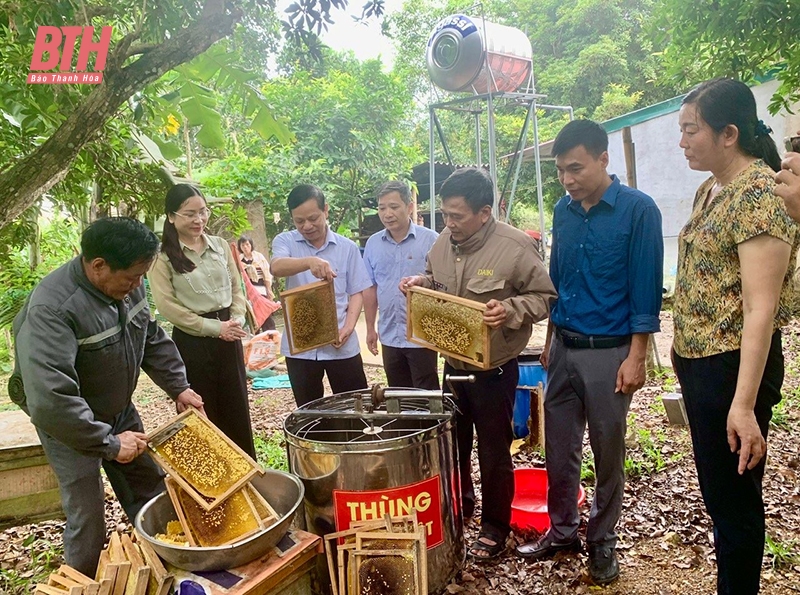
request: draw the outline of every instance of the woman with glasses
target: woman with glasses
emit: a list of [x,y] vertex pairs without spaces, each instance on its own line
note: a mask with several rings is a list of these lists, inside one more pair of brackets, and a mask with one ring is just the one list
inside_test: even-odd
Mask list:
[[247,392],[246,377],[241,339],[247,335],[243,329],[246,305],[239,270],[226,240],[205,233],[210,211],[200,190],[188,184],[177,184],[167,192],[165,210],[167,218],[164,224],[161,252],[149,274],[150,286],[157,309],[174,327],[172,336],[183,358],[191,387],[202,396],[208,418],[246,452],[255,458]]

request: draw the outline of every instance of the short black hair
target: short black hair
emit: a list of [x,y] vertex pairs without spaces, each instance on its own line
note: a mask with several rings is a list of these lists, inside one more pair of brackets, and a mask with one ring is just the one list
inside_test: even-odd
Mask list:
[[378,200],[382,197],[393,192],[397,192],[404,204],[408,205],[411,201],[411,190],[406,182],[399,180],[385,182],[379,189],[377,195]]
[[452,173],[444,182],[439,193],[442,200],[461,196],[469,206],[473,213],[478,213],[484,206],[492,206],[494,202],[494,186],[491,178],[483,169],[475,168],[461,168]]
[[596,158],[608,150],[608,135],[604,128],[596,122],[586,119],[572,120],[560,130],[554,141],[552,149],[552,157],[558,157],[581,145],[585,148],[587,152]]
[[242,246],[244,242],[248,242],[253,250],[254,248],[253,240],[250,237],[245,235],[241,235],[237,242],[237,247],[240,252],[242,251]]
[[125,270],[139,263],[153,260],[158,252],[159,246],[159,241],[155,233],[142,223],[134,219],[123,217],[109,217],[99,219],[89,225],[83,233],[81,239],[82,258],[87,261],[100,257],[108,264],[112,271]]
[[290,212],[310,199],[315,199],[319,208],[323,211],[326,203],[325,197],[321,189],[313,185],[307,184],[302,184],[293,188],[289,194],[287,200],[287,205]]

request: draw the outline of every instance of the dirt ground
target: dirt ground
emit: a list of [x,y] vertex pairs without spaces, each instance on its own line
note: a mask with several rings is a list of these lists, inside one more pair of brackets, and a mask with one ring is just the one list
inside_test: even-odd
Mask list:
[[[623,513],[618,528],[621,577],[606,589],[594,586],[589,582],[586,554],[562,554],[551,560],[531,563],[515,559],[510,548],[501,559],[488,563],[468,562],[446,592],[470,594],[543,594],[600,593],[610,595],[651,595],[708,594],[715,593],[715,566],[710,522],[705,512],[694,469],[688,429],[668,424],[659,396],[676,390],[676,381],[670,369],[655,374],[635,397],[629,418],[627,481]],[[800,457],[797,446],[800,436],[800,324],[794,323],[785,330],[786,379],[784,385],[784,401],[776,408],[769,440],[769,457],[764,484],[768,534],[772,543],[766,549],[762,574],[762,594],[773,595],[800,593]],[[20,593],[27,592],[30,580],[47,567],[60,563],[60,538],[64,522],[54,521],[0,531],[0,592]],[[282,421],[295,405],[289,389],[250,392],[254,431],[269,436],[282,431]],[[143,421],[149,430],[175,414],[160,391],[144,376],[135,396]],[[662,364],[668,365],[672,330],[671,314],[664,312],[662,332],[655,338]],[[109,529],[128,527],[127,520],[112,495],[108,494],[106,519]],[[514,458],[516,466],[544,466],[540,451],[524,444]],[[581,513],[585,524],[593,492],[591,459],[587,440],[584,453],[587,502]],[[370,366],[367,374],[372,382],[384,381],[382,369]],[[465,530],[468,543],[477,536],[475,521]],[[533,534],[513,535],[515,541],[530,539]],[[476,488],[481,485],[474,459]]]

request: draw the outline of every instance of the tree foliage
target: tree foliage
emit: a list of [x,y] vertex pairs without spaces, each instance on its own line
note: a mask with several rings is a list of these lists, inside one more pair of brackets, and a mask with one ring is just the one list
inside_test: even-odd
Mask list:
[[354,225],[361,198],[371,195],[380,183],[407,173],[423,156],[413,150],[408,126],[412,105],[410,94],[397,76],[385,73],[379,60],[358,61],[350,55],[323,50],[325,54],[323,65],[307,69],[302,62],[294,60],[281,68],[287,74],[265,81],[260,91],[277,112],[283,115],[296,140],[283,147],[274,142],[265,143],[245,129],[238,135],[238,154],[208,166],[200,177],[211,192],[233,196],[238,200],[262,200],[266,213],[279,213],[284,216],[277,222],[267,220],[267,233],[272,235],[286,228],[285,199],[292,187],[300,183],[311,183],[322,187],[332,207],[331,221],[334,227]]
[[686,2],[682,0],[661,0],[655,30],[661,38],[670,41],[664,53],[670,73],[679,84],[686,86],[717,76],[730,76],[748,82],[773,70],[780,85],[770,105],[770,111],[775,114],[782,107],[787,107],[800,99],[800,3],[796,0],[716,0],[712,2]]
[[[130,0],[28,0],[0,4],[0,31],[3,50],[0,54],[0,175],[0,229],[5,227],[46,192],[68,197],[77,190],[86,197],[103,172],[98,169],[99,161],[90,154],[92,144],[107,145],[94,153],[104,153],[103,168],[121,175],[124,162],[139,158],[132,137],[132,126],[151,133],[177,112],[199,130],[193,135],[199,143],[217,149],[224,144],[216,94],[239,101],[239,109],[263,138],[276,135],[285,141],[288,135],[257,91],[252,78],[263,74],[279,23],[274,14],[274,0],[163,0],[153,3]],[[26,77],[38,25],[113,26],[114,34],[102,85],[27,85]],[[300,0],[296,8],[308,14],[294,28],[314,29],[319,22],[332,23],[331,10],[347,6],[347,0]],[[182,69],[178,68],[205,52],[216,42],[234,33],[230,48],[237,57],[249,58],[256,74],[239,67],[232,58],[219,52]],[[380,14],[383,2],[374,0],[365,7],[363,15]],[[180,78],[199,77],[200,84],[189,84]],[[104,150],[113,145],[126,149],[117,153]],[[114,184],[100,185],[107,192],[113,192]]]

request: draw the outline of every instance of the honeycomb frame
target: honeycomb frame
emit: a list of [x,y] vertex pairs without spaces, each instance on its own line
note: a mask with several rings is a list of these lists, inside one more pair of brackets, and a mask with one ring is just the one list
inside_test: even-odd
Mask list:
[[[415,286],[407,290],[407,339],[411,342],[464,362],[483,370],[489,369],[491,365],[490,342],[490,329],[483,321],[483,313],[486,309],[485,304],[437,291]],[[431,331],[437,327],[443,332],[441,337],[433,337]]]
[[[283,291],[280,297],[285,317],[285,327],[288,340],[290,355],[294,355],[324,346],[337,343],[339,336],[338,316],[336,306],[336,299],[333,279],[327,281],[323,280]],[[308,321],[309,317],[316,324],[316,328],[308,329]]]
[[[214,509],[251,480],[256,474],[263,475],[264,469],[211,422],[192,407],[147,435],[149,451],[155,461],[202,507],[207,511]],[[186,468],[192,464],[201,465],[200,471],[194,473]],[[180,447],[181,441],[190,443],[192,450]],[[209,478],[218,479],[219,483],[209,484]]]
[[181,524],[190,547],[216,547],[235,544],[262,530],[264,526],[248,494],[247,486],[237,491],[215,509],[208,511],[199,506],[197,502],[171,478],[167,477],[165,482],[169,496]]

